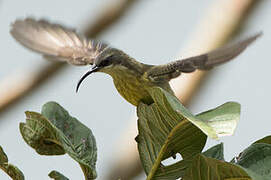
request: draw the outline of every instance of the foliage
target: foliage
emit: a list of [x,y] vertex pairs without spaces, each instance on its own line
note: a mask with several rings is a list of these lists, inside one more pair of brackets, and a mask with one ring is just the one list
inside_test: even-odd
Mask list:
[[[205,152],[201,153],[206,141],[206,136],[216,139],[221,136],[228,135],[232,135],[239,119],[240,113],[240,104],[233,102],[228,102],[216,108],[199,114],[195,116],[190,113],[179,101],[176,97],[159,88],[154,88],[149,90],[155,103],[150,105],[142,104],[138,105],[138,123],[139,135],[137,138],[139,151],[142,164],[147,175],[147,179],[176,179],[181,177],[186,180],[191,179],[201,180],[218,179],[236,179],[234,180],[265,179],[269,175],[271,168],[271,159],[269,159],[269,144],[257,143],[252,145],[248,148],[250,151],[245,150],[242,155],[236,163],[232,163],[224,161],[222,144],[213,147]],[[170,165],[164,166],[162,161],[170,157],[175,157],[175,153],[180,153],[183,159]],[[270,142],[270,139],[263,139],[264,142]],[[241,161],[243,156],[245,156],[245,162]],[[249,157],[254,151],[253,158]]]
[[49,177],[55,180],[70,180],[67,178],[62,174],[56,171],[52,171],[49,173]]
[[[164,180],[170,180],[181,178],[185,180],[208,180],[212,179],[219,180],[266,180],[271,179],[271,136],[268,136],[253,143],[230,162],[226,162],[224,158],[224,153],[223,144],[218,144],[202,152],[208,137],[216,139],[222,136],[232,135],[237,125],[240,115],[240,105],[235,102],[229,102],[208,111],[194,115],[182,105],[176,97],[160,88],[153,88],[148,90],[155,102],[149,105],[140,103],[137,109],[139,134],[136,138],[139,153],[142,165],[147,175],[147,179]],[[96,178],[97,176],[95,167],[97,158],[97,151],[96,142],[91,130],[69,114],[65,109],[55,102],[49,102],[42,106],[41,113],[26,111],[26,123],[20,123],[20,131],[25,142],[34,149],[39,155],[62,155],[66,153],[72,158],[78,162],[87,180]],[[0,168],[4,170],[10,177],[16,180],[23,180],[24,176],[18,168],[8,163],[8,158],[0,146]],[[49,177],[56,180],[69,180],[62,174],[54,170],[49,173]],[[182,159],[175,162],[169,165],[163,165],[163,161],[170,158],[176,158],[176,154],[180,154]]]
[[1,169],[7,173],[13,180],[24,180],[24,176],[22,172],[15,166],[11,164],[9,164],[7,155],[5,153],[1,146],[0,147],[0,169]]
[[[70,116],[68,112],[58,104],[54,102],[47,102],[42,108],[41,114],[39,113],[27,111],[26,114],[26,123],[20,123],[20,131],[26,143],[30,146],[35,149],[38,154],[43,155],[61,155],[67,153],[71,157],[78,162],[84,173],[86,179],[95,179],[97,175],[96,174],[95,166],[97,158],[97,151],[96,142],[91,130],[81,123],[76,119],[74,117]],[[52,177],[60,176],[59,173],[53,172],[55,173],[50,173]]]

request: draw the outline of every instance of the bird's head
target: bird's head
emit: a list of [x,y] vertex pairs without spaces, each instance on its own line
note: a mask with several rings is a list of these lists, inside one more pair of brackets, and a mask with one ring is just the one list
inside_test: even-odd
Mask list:
[[32,18],[27,18],[23,20],[17,20],[12,24],[12,28],[10,32],[15,39],[24,46],[32,50],[44,54],[45,58],[53,59],[59,61],[65,61],[70,64],[75,65],[92,65],[91,69],[80,79],[77,85],[77,90],[84,79],[89,75],[95,72],[103,72],[112,75],[116,74],[122,69],[131,67],[131,61],[133,65],[135,61],[131,60],[125,53],[117,49],[109,47],[107,44],[94,40],[90,40],[78,33],[73,29],[57,24],[51,23],[45,20],[36,20]]
[[125,61],[129,60],[128,56],[123,52],[117,49],[113,48],[107,48],[97,56],[94,60],[90,70],[82,76],[78,82],[77,86],[76,91],[78,91],[80,85],[86,77],[95,72],[103,72],[111,75],[118,72],[115,72],[120,68],[125,68]]
[[95,72],[103,72],[107,73],[113,68],[118,65],[121,65],[122,57],[124,54],[123,52],[117,49],[113,48],[109,48],[107,49],[97,56],[98,57],[94,60],[92,68],[94,71]]

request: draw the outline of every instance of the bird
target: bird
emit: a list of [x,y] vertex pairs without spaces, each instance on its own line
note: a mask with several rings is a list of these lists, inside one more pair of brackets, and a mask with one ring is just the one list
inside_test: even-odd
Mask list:
[[91,74],[97,72],[102,72],[111,76],[115,86],[120,95],[131,104],[137,106],[141,103],[150,104],[154,102],[150,94],[150,89],[154,87],[159,87],[173,95],[175,95],[168,82],[184,73],[191,73],[197,70],[208,70],[216,66],[232,60],[242,52],[263,33],[259,32],[247,38],[221,47],[206,53],[174,61],[160,65],[151,65],[142,63],[129,56],[123,51],[96,40],[87,38],[74,29],[42,19],[38,20],[34,18],[27,18],[23,19],[17,19],[11,26],[10,34],[21,44],[31,50],[42,54],[46,58],[58,61],[63,61],[73,65],[79,66],[90,65],[91,67],[89,71],[81,77],[76,86],[76,93],[85,78]]

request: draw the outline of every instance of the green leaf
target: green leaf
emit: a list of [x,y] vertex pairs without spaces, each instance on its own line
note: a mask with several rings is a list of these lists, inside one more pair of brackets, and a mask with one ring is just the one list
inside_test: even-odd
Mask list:
[[48,176],[53,179],[56,180],[70,180],[62,174],[57,171],[51,171]]
[[156,87],[149,90],[150,93],[155,103],[154,103],[158,109],[162,114],[165,114],[165,118],[169,123],[169,124],[174,126],[173,121],[177,122],[177,123],[183,120],[186,120],[190,122],[196,126],[200,129],[208,136],[212,138],[217,139],[218,138],[215,131],[205,122],[200,119],[196,118],[189,110],[185,108],[175,96],[171,94],[160,88]]
[[263,138],[258,140],[255,142],[253,143],[262,143],[271,144],[271,136],[267,136]]
[[38,113],[34,112],[31,112],[27,111],[26,113],[25,111],[26,117],[26,123],[20,123],[20,131],[26,143],[36,150],[37,153],[43,155],[60,155],[65,154],[65,151],[60,143],[58,139],[58,131],[53,124],[42,115]]
[[0,169],[1,169],[5,172],[14,180],[24,180],[24,176],[22,172],[15,166],[11,164],[8,163],[8,158],[7,156],[3,150],[1,146],[0,147]]
[[223,143],[219,143],[221,144],[218,144],[210,148],[206,151],[202,153],[203,155],[207,157],[216,159],[224,161],[224,150]]
[[235,165],[219,160],[211,158],[209,158],[201,154],[197,154],[192,160],[191,166],[187,170],[184,177],[183,176],[183,180],[192,180],[190,179],[199,180],[252,180],[249,176],[247,172],[241,168]]
[[169,114],[175,114],[175,117],[179,118],[180,120],[185,119],[192,123],[200,129],[208,136],[214,139],[218,139],[219,137],[228,135],[232,135],[240,118],[240,104],[233,102],[229,102],[222,105],[216,108],[199,114],[195,116],[181,104],[179,100],[173,95],[160,88],[156,87],[149,90],[150,93],[155,103],[160,111],[167,110]]
[[[178,123],[178,119],[172,122],[167,122],[166,114],[159,112],[159,111],[155,104],[148,106],[144,104],[140,104],[138,108],[138,115],[139,119],[138,121],[139,135],[137,139],[138,143],[138,147],[141,160],[144,168],[148,175],[152,169],[153,174],[160,167],[165,168],[160,166],[160,162],[165,159],[169,157],[174,155],[179,152],[184,158],[190,157],[200,152],[203,148],[205,144],[206,140],[206,135],[200,131],[197,127],[187,121],[183,120]],[[152,167],[155,165],[157,167]]]
[[[139,152],[142,164],[145,171],[148,175],[148,179],[175,179],[181,177],[186,169],[188,168],[190,162],[184,161],[201,152],[206,142],[206,134],[213,138],[217,138],[222,135],[228,134],[233,131],[239,118],[240,109],[240,105],[236,103],[227,103],[213,110],[195,116],[188,111],[179,101],[176,97],[159,88],[153,88],[149,90],[155,103],[148,105],[141,103],[137,108],[139,134],[137,138]],[[175,153],[180,153],[184,160],[167,166],[162,165],[161,161],[170,157],[175,157]],[[220,127],[219,122],[224,125]]]
[[81,168],[83,171],[86,179],[95,179],[97,175],[95,167],[97,158],[97,151],[96,142],[91,130],[69,114],[65,109],[55,102],[47,102],[42,108],[42,113],[31,112],[27,111],[26,114],[26,123],[20,123],[20,131],[26,143],[36,150],[37,153],[43,155],[60,155],[66,153],[79,163]]
[[186,160],[182,160],[180,161],[175,163],[167,166],[162,166],[159,168],[158,168],[153,177],[153,179],[158,180],[175,180],[181,177],[183,177],[186,171],[186,170],[189,166],[191,162],[190,162]]
[[0,145],[0,162],[1,164],[6,163],[8,162],[8,158],[4,151],[2,147]]
[[[255,143],[250,146],[241,153],[237,159],[236,165],[237,164],[241,166],[253,177],[253,173],[254,174],[258,175],[258,179],[262,180],[263,179],[267,179],[265,180],[271,179],[271,146],[270,144],[262,143]],[[255,178],[254,178],[254,179],[258,180]]]
[[218,137],[234,135],[233,134],[236,128],[238,122],[240,118],[240,104],[235,102],[228,102],[211,110],[198,114],[197,117],[198,118],[205,122],[207,126],[210,126],[215,132],[217,136]]
[[[159,168],[156,173],[154,177],[154,179],[176,179],[184,176],[186,170],[190,164],[189,160],[183,160],[176,163],[175,163],[171,165]],[[223,161],[224,161],[224,152],[223,143],[220,143],[210,148],[206,151],[201,154],[207,157],[217,159]]]

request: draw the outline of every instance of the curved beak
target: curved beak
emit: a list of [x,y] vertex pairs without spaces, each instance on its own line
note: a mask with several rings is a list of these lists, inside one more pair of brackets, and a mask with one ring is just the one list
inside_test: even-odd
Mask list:
[[77,84],[76,88],[76,92],[78,92],[78,90],[81,84],[85,78],[94,72],[96,72],[100,69],[99,68],[98,66],[93,66],[90,71],[86,72],[80,79]]

